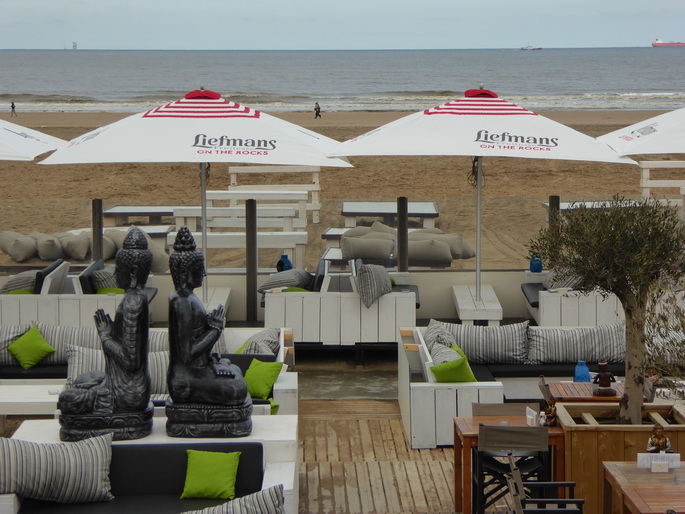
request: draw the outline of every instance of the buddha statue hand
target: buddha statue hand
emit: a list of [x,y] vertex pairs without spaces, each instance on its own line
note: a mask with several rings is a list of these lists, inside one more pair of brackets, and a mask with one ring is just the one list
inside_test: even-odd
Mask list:
[[104,336],[111,336],[111,330],[112,320],[108,313],[107,315],[103,309],[98,309],[95,313],[94,318],[97,330],[101,337]]
[[222,332],[224,328],[225,322],[225,310],[222,304],[217,307],[212,312],[207,314],[207,323],[210,327]]
[[235,374],[232,372],[228,366],[230,365],[230,361],[226,359],[222,359],[218,353],[211,353],[210,355],[214,365],[213,367],[215,372],[216,376],[221,376],[229,378],[235,378]]

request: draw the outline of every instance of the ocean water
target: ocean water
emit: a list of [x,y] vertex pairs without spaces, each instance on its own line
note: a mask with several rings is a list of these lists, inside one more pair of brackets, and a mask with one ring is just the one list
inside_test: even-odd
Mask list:
[[309,111],[317,100],[325,111],[382,110],[420,110],[462,96],[464,90],[478,87],[482,84],[507,99],[533,110],[615,109],[622,110],[654,109],[669,110],[685,106],[685,48],[644,48],[554,49],[524,51],[516,49],[492,50],[284,51],[110,51],[68,50],[0,50],[0,104],[14,101],[20,111],[114,111],[137,112],[178,98],[202,85],[232,100],[266,112]]

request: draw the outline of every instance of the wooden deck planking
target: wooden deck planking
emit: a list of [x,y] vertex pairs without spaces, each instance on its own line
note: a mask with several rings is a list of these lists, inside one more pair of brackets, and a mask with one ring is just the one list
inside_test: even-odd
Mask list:
[[300,511],[307,512],[374,513],[453,512],[453,451],[452,447],[429,450],[410,450],[405,439],[397,402],[377,401],[321,401],[307,400],[299,403],[300,429]]

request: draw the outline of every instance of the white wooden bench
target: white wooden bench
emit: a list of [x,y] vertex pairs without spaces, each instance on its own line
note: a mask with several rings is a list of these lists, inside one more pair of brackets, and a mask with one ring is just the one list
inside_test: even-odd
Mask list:
[[502,403],[504,398],[504,388],[502,382],[437,382],[433,373],[430,369],[433,363],[421,333],[426,328],[404,327],[400,328],[401,340],[398,350],[398,398],[403,426],[407,440],[412,449],[434,448],[438,446],[452,446],[454,442],[454,416],[472,416],[472,403]]
[[[320,167],[308,166],[231,166],[229,169],[229,190],[278,191],[306,191],[310,192],[311,196],[307,203],[307,210],[312,212],[312,223],[319,223],[321,206],[320,195],[321,188],[320,183]],[[275,173],[282,173],[289,174],[294,173],[311,175],[311,182],[304,184],[276,184],[270,183],[267,185],[238,185],[238,178],[240,174],[273,174]]]
[[[354,201],[346,201],[342,203],[341,215],[345,217],[345,227],[356,227],[358,217],[382,217],[385,224],[392,224],[397,216],[397,203],[384,201],[366,201],[362,202]],[[417,217],[421,223],[423,228],[433,228],[435,225],[435,220],[439,215],[435,202],[407,202],[407,218]]]
[[638,166],[642,169],[640,185],[642,189],[642,198],[649,198],[651,193],[651,188],[681,188],[685,187],[685,179],[655,179],[651,177],[651,171],[657,169],[685,169],[685,161],[640,161]]
[[[258,228],[279,228],[285,231],[306,230],[306,221],[296,217],[297,211],[292,207],[275,207],[266,205],[258,205],[256,211]],[[245,228],[245,220],[246,214],[244,206],[236,206],[232,207],[207,207],[207,226],[210,230],[214,228]],[[194,233],[197,229],[199,220],[201,220],[202,212],[201,207],[192,206],[190,207],[180,207],[174,210],[175,223],[177,231],[182,226],[187,226]]]
[[[293,255],[293,263],[296,268],[305,268],[306,260],[306,248],[308,237],[307,232],[289,232],[281,231],[279,232],[257,232],[257,247],[268,249],[281,249],[285,253]],[[208,248],[246,248],[246,232],[227,232],[223,233],[215,232],[209,232],[207,235]],[[171,246],[174,242],[176,237],[177,232],[173,232],[167,235],[167,244]],[[202,238],[198,237],[195,239],[198,249],[202,249]]]
[[104,226],[125,226],[129,225],[129,217],[148,217],[149,221],[149,225],[162,225],[161,218],[173,216],[174,206],[139,206],[114,206],[103,211],[103,220]]
[[263,191],[251,189],[249,190],[240,190],[232,191],[212,190],[206,192],[207,203],[208,207],[215,207],[214,202],[219,201],[227,201],[232,203],[241,202],[252,199],[257,201],[259,206],[259,202],[286,202],[286,205],[280,204],[280,206],[293,207],[297,209],[299,218],[306,222],[307,218],[307,209],[308,191]]

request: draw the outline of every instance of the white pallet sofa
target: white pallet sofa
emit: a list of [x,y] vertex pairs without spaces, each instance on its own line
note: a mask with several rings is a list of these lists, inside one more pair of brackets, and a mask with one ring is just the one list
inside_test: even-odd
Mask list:
[[430,368],[433,363],[422,336],[425,327],[401,328],[401,342],[398,346],[398,396],[403,426],[407,440],[412,449],[434,448],[438,446],[452,446],[454,442],[454,416],[472,416],[472,403],[500,403],[505,401],[502,382],[467,382],[463,383],[437,382]]
[[398,326],[413,326],[416,322],[416,296],[414,292],[392,292],[383,296],[368,308],[362,303],[360,295],[353,291],[341,292],[340,284],[349,283],[350,275],[326,275],[320,292],[312,292],[266,293],[264,300],[265,311],[264,318],[266,327],[291,327],[294,342],[321,343],[328,345],[354,345],[358,343],[390,343],[399,341]]
[[[559,289],[540,290],[537,305],[531,303],[524,293],[524,301],[528,313],[536,322],[538,326],[590,326],[607,325],[626,320],[621,303],[615,295],[611,294],[606,296],[598,292],[584,293],[575,290]],[[544,280],[547,272],[533,273],[525,271],[525,282],[529,284],[541,284]]]

